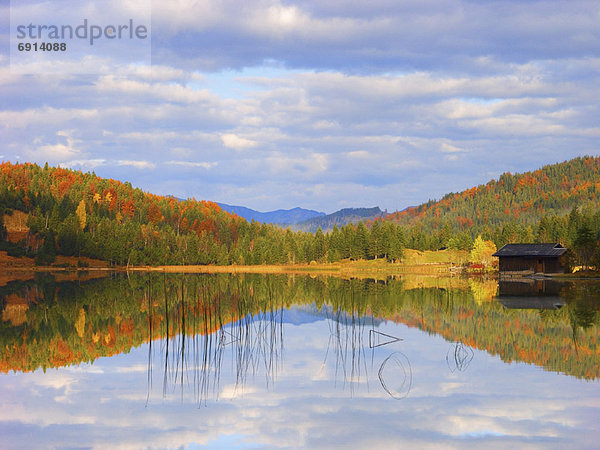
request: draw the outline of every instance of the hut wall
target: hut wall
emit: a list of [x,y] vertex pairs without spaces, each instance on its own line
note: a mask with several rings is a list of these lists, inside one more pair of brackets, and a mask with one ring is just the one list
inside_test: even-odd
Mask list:
[[565,271],[565,266],[564,266],[562,258],[561,258],[555,257],[557,258],[547,258],[545,259],[545,263],[544,272],[547,273],[564,273]]
[[508,271],[520,271],[531,270],[535,271],[536,269],[537,258],[515,257],[499,257],[499,269],[501,272]]
[[565,270],[561,258],[555,257],[513,257],[499,257],[499,269],[501,272],[518,271],[526,271],[530,270],[537,273],[541,272],[546,273],[564,273]]

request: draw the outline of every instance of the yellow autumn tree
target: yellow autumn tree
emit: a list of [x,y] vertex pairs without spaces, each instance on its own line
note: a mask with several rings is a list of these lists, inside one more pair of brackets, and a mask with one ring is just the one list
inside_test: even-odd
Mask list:
[[76,210],[76,214],[79,220],[79,222],[81,230],[85,230],[84,229],[86,225],[86,209],[84,200],[82,199],[79,204]]
[[475,240],[471,251],[469,256],[469,260],[474,263],[482,264],[487,267],[491,265],[493,261],[493,256],[491,255],[497,251],[495,244],[491,241],[484,241],[480,234]]
[[75,327],[78,335],[81,338],[83,338],[85,331],[85,324],[86,314],[84,309],[80,307],[78,318],[75,323]]

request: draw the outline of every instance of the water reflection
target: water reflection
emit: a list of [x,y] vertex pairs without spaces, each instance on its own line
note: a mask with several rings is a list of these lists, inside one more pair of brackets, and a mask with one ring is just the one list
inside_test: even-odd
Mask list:
[[102,280],[62,281],[46,276],[35,281],[14,282],[0,287],[0,370],[0,431],[5,447],[56,447],[186,447],[194,445],[276,447],[464,447],[503,446],[593,447],[600,437],[597,425],[599,360],[597,283],[567,284],[559,291],[565,305],[559,309],[511,309],[494,300],[498,287],[493,280],[413,278],[374,280],[295,276],[138,274]]
[[379,347],[387,345],[403,340],[403,339],[384,333],[371,329],[369,333],[369,347],[373,349]]
[[394,352],[385,359],[379,368],[378,375],[381,385],[386,392],[394,399],[400,400],[408,396],[412,386],[412,369],[409,360],[405,354],[400,352]]
[[[0,371],[25,371],[76,364],[127,351],[148,341],[148,384],[155,382],[152,372],[160,361],[164,395],[176,380],[181,385],[187,376],[195,386],[195,396],[200,402],[211,392],[219,392],[219,376],[225,349],[230,349],[235,362],[236,384],[241,385],[261,367],[268,385],[275,380],[284,355],[284,315],[303,313],[303,320],[326,320],[329,332],[324,360],[333,359],[342,387],[359,384],[368,371],[376,372],[369,350],[384,348],[389,337],[381,327],[388,322],[400,323],[441,336],[452,344],[445,357],[451,371],[463,371],[469,366],[471,351],[481,349],[504,360],[533,363],[550,370],[590,379],[599,378],[600,357],[598,337],[600,290],[598,283],[561,283],[542,281],[499,283],[497,297],[488,280],[390,278],[382,281],[274,275],[196,275],[136,274],[129,277],[115,275],[107,279],[59,282],[47,274],[33,281],[15,281],[0,287]],[[155,361],[157,351],[161,352],[159,361]]]
[[474,353],[473,349],[459,342],[457,342],[450,346],[446,355],[446,362],[451,373],[453,373],[456,371],[462,372],[466,371],[474,357]]
[[[164,399],[178,387],[182,403],[191,386],[195,401],[200,405],[207,405],[207,400],[218,400],[221,392],[221,378],[224,370],[228,369],[235,374],[233,387],[227,392],[229,396],[243,393],[248,382],[255,383],[257,376],[264,377],[264,384],[267,389],[275,383],[278,371],[283,366],[284,344],[284,326],[292,322],[286,317],[293,311],[280,305],[277,310],[273,300],[269,300],[264,311],[244,314],[247,310],[239,299],[236,317],[244,316],[233,322],[229,322],[229,315],[224,316],[222,310],[209,302],[202,303],[201,315],[185,314],[191,307],[186,302],[186,296],[175,295],[175,301],[170,301],[168,296],[164,297],[165,309],[156,308],[164,318],[166,337],[158,341],[160,348],[156,351],[156,342],[150,341],[148,348],[148,378],[147,406],[151,396],[153,385],[153,371],[156,363],[157,355],[162,367],[162,394]],[[320,321],[326,320],[329,330],[329,337],[321,368],[328,366],[329,359],[334,361],[334,385],[348,390],[352,396],[357,387],[369,380],[369,374],[376,372],[382,387],[391,397],[398,399],[406,397],[412,384],[412,371],[407,356],[392,349],[385,353],[393,352],[375,368],[375,349],[402,341],[402,339],[373,329],[380,321],[326,305],[319,309],[313,304],[305,304],[299,309],[294,306],[294,312],[306,314]],[[149,307],[148,334],[153,335],[156,321]],[[214,332],[206,326],[211,323],[219,324]],[[183,330],[191,330],[189,337]],[[352,310],[359,309],[354,304]]]
[[562,291],[569,288],[567,283],[554,280],[537,279],[527,278],[519,278],[510,280],[499,280],[498,299],[506,308],[517,309],[536,309],[540,310],[549,309],[559,309],[565,305],[565,300],[562,296]]

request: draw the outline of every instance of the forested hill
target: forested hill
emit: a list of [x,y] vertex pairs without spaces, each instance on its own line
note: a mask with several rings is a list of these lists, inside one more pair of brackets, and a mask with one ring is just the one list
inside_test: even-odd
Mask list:
[[440,201],[431,201],[416,207],[389,214],[386,218],[402,225],[420,225],[424,231],[440,229],[445,226],[451,232],[468,231],[472,236],[513,223],[536,226],[543,216],[566,215],[574,206],[582,209],[597,210],[600,203],[600,157],[584,156],[560,163],[545,166],[538,170],[519,174],[506,173],[484,185],[477,186],[462,192],[446,194]]
[[[154,195],[120,181],[100,178],[96,174],[27,163],[22,164],[0,163],[0,249],[12,256],[30,256],[40,265],[51,265],[59,255],[81,258],[86,257],[103,260],[115,265],[212,264],[277,264],[384,258],[396,262],[402,257],[403,249],[433,250],[448,247],[452,249],[471,250],[478,235],[499,247],[510,242],[560,242],[569,247],[589,251],[584,262],[600,258],[596,237],[600,235],[600,158],[583,157],[523,174],[503,174],[498,180],[413,208],[387,215],[387,220],[376,218],[364,223],[336,226],[327,234],[318,228],[314,234],[257,222],[248,223],[245,219],[224,211],[214,202]],[[83,259],[73,262],[83,266],[88,263]]]
[[[183,201],[173,197],[153,195],[116,180],[99,178],[95,174],[28,163],[18,164],[5,163],[0,164],[0,215],[2,219],[0,240],[8,239],[22,248],[26,255],[37,257],[40,264],[51,263],[55,253],[71,256],[87,256],[108,261],[115,264],[201,261],[208,262],[227,250],[237,239],[240,226],[248,225],[245,220],[224,211],[214,202],[189,200]],[[19,253],[18,248],[7,245],[13,253]],[[18,218],[21,227],[10,227]]]
[[[269,264],[304,263],[315,261],[337,261],[344,258],[362,259],[369,257],[396,260],[402,255],[403,229],[388,221],[383,227],[378,225],[369,230],[363,223],[336,228],[326,235],[320,230],[314,233],[297,232],[270,224],[251,222],[224,211],[214,202],[154,195],[119,181],[101,178],[92,173],[26,163],[16,164],[0,163],[0,251],[6,251],[10,257],[25,256],[34,258],[37,265],[52,265],[58,255],[79,258],[87,257],[106,261],[114,265],[128,265]],[[89,265],[85,258],[67,264]]]

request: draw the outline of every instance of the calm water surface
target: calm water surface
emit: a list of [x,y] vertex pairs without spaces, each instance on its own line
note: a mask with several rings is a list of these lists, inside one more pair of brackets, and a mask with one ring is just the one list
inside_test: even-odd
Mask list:
[[139,275],[92,280],[64,281],[46,275],[30,281],[13,281],[0,288],[0,448],[165,447],[253,448],[276,447],[345,448],[468,447],[597,448],[600,441],[600,287],[594,283],[508,282],[454,278],[410,278],[379,280],[344,280],[335,278],[273,275]]

